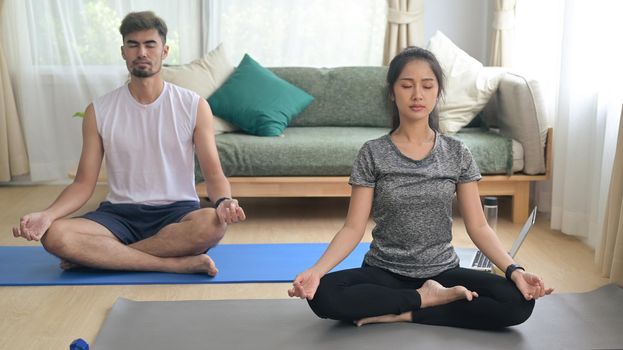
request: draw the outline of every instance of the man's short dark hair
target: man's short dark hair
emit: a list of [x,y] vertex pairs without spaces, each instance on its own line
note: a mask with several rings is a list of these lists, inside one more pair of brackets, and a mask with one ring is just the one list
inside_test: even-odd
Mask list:
[[155,13],[151,11],[144,11],[140,12],[134,12],[130,13],[123,19],[119,30],[124,41],[127,35],[134,32],[155,29],[157,30],[163,42],[163,44],[166,43],[166,37],[168,30],[165,21],[161,18],[155,15]]

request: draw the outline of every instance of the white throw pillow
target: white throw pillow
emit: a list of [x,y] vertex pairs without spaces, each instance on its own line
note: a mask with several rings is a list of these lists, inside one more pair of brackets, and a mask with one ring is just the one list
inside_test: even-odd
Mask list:
[[[233,72],[234,68],[227,59],[223,44],[220,44],[218,47],[201,58],[184,65],[163,67],[162,72],[162,78],[166,81],[191,90],[195,92],[205,99],[211,95],[214,91],[220,87]],[[228,122],[215,116],[214,121],[214,130],[216,135],[225,132],[230,132],[238,129]]]
[[459,48],[441,32],[437,31],[429,41],[428,48],[436,57],[440,63],[445,75],[445,97],[439,101],[438,106],[441,132],[452,134],[457,132],[463,127],[470,123],[474,118],[484,107],[498,87],[501,78],[506,69],[498,67],[485,67],[478,61]]

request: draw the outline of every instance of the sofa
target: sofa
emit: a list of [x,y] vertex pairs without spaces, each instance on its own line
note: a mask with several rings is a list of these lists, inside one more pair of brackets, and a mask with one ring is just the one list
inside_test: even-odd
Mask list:
[[[231,184],[233,197],[350,197],[349,176],[354,159],[365,141],[379,137],[389,131],[390,120],[385,83],[387,66],[371,66],[323,68],[301,67],[264,67],[247,53],[236,67],[230,63],[223,43],[203,57],[183,65],[164,67],[161,75],[167,81],[195,91],[208,100],[213,113],[217,147],[223,169]],[[541,90],[537,82],[498,67],[487,67],[461,49],[439,30],[430,38],[426,47],[438,59],[445,77],[445,95],[438,102],[441,132],[461,138],[472,152],[484,178],[478,184],[482,196],[507,196],[511,198],[513,222],[524,222],[528,215],[531,183],[548,179],[550,173],[552,130],[546,127]],[[197,192],[200,197],[208,197],[198,166],[196,172]]]
[[[276,76],[309,93],[314,99],[301,113],[291,120],[281,135],[270,137],[253,135],[239,130],[216,135],[217,146],[223,169],[231,184],[233,197],[350,197],[349,176],[354,159],[364,142],[387,133],[391,124],[385,87],[386,67],[341,67],[335,68],[275,67],[270,69]],[[506,72],[501,74],[490,99],[474,120],[453,135],[464,141],[473,154],[483,176],[478,185],[482,196],[510,196],[512,205],[512,219],[516,224],[527,219],[531,183],[548,179],[550,173],[552,129],[545,128],[541,94],[538,84],[514,73]],[[197,171],[197,191],[200,197],[207,197],[206,188],[201,181],[201,173]]]

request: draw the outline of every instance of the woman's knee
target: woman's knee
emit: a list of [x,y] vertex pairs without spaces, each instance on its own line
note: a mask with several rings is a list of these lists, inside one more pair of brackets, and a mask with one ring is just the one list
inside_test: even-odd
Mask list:
[[320,318],[333,318],[329,316],[331,316],[334,310],[334,306],[331,301],[332,299],[331,295],[327,291],[324,284],[321,282],[318,287],[314,296],[311,300],[308,300],[308,303],[313,312]]
[[501,313],[498,318],[500,327],[506,327],[518,325],[526,321],[532,314],[535,304],[535,300],[526,300],[514,284],[508,283],[505,287],[504,292],[499,293],[498,297],[503,306],[500,311]]
[[507,322],[506,326],[513,326],[518,325],[526,321],[531,315],[533,311],[535,304],[534,300],[522,300],[509,308],[507,315]]
[[321,318],[326,318],[339,320],[343,319],[343,313],[340,295],[343,289],[334,278],[334,274],[329,274],[322,277],[313,299],[308,301],[309,306],[316,315]]

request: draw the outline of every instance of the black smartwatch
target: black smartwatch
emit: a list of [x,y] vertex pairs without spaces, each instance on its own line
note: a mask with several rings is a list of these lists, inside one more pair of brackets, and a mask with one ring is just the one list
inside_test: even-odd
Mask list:
[[514,271],[518,269],[525,271],[525,269],[521,266],[517,264],[512,264],[507,267],[505,272],[505,276],[507,280],[512,282],[511,276]]
[[226,200],[230,200],[232,198],[226,197],[222,197],[220,198],[214,203],[213,207],[214,209],[218,208],[218,207],[222,202]]

